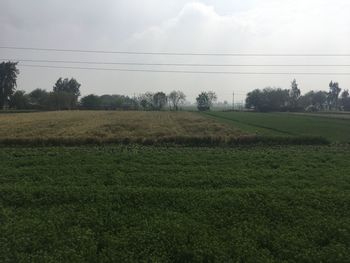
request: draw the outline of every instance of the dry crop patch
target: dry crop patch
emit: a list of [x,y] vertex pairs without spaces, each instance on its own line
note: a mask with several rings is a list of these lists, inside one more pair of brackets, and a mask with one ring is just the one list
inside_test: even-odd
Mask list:
[[65,111],[63,112],[49,112],[14,114],[4,114],[0,115],[0,137],[2,141],[36,141],[45,140],[92,141],[96,140],[103,141],[118,141],[129,140],[133,141],[142,140],[152,140],[164,138],[171,140],[178,137],[193,138],[207,138],[238,137],[244,133],[233,127],[205,117],[195,113],[185,112],[129,112],[107,111]]

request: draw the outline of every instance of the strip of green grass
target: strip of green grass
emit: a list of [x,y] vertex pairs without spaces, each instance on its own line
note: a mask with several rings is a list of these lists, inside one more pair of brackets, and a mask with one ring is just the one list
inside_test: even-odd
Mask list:
[[301,115],[286,113],[265,113],[243,112],[209,112],[203,114],[221,121],[228,124],[234,125],[235,127],[247,132],[268,136],[320,136],[335,142],[346,143],[350,142],[350,119],[346,119],[332,118],[320,116]]
[[350,161],[350,148],[345,146],[260,147],[234,149],[210,148],[122,147],[90,147],[0,148],[0,262],[322,262],[346,262],[350,256]]

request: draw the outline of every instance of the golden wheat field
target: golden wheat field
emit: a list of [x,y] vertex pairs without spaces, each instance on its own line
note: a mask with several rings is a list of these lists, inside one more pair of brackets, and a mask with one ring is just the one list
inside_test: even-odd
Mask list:
[[96,139],[123,139],[171,137],[182,136],[195,137],[212,136],[210,137],[223,136],[237,136],[243,133],[230,126],[226,125],[207,118],[196,113],[186,112],[143,112],[137,111],[131,112],[109,111],[61,111],[59,112],[19,113],[11,114],[0,114],[0,137],[2,140],[11,139]]

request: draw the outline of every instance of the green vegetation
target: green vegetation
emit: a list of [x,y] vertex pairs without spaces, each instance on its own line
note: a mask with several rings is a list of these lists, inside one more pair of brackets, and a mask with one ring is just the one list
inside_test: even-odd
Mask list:
[[350,114],[336,114],[326,114],[328,115],[281,113],[265,113],[243,112],[209,112],[203,114],[227,124],[230,124],[239,129],[245,132],[268,136],[320,136],[328,139],[334,142],[346,143],[350,143],[350,118],[347,118]]
[[0,262],[213,262],[346,262],[350,256],[350,182],[349,178],[350,162],[345,161],[350,158],[350,147],[292,147],[274,148],[258,147],[235,149],[201,148],[125,147],[110,146],[106,147],[44,148],[1,148],[0,153],[0,163],[2,170],[0,181]]

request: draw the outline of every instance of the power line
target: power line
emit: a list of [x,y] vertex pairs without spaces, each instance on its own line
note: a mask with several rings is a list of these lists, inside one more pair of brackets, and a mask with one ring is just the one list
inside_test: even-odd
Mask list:
[[159,70],[137,69],[132,69],[110,68],[103,68],[81,67],[59,66],[39,65],[23,64],[19,65],[23,67],[42,68],[67,69],[90,70],[109,71],[132,72],[136,72],[159,73],[173,73],[196,74],[215,74],[238,75],[350,75],[350,72],[346,73],[336,73],[314,72],[243,72],[221,71],[195,71],[173,70]]
[[350,57],[350,54],[327,54],[323,53],[317,54],[305,54],[299,53],[301,54],[283,53],[280,54],[276,53],[208,53],[174,52],[146,52],[124,51],[117,51],[95,50],[69,49],[44,48],[27,47],[0,46],[0,49],[19,50],[39,51],[60,52],[90,53],[111,54],[116,54],[139,55],[155,55],[178,56],[220,56],[243,57]]
[[36,63],[55,63],[76,64],[80,64],[103,65],[118,65],[141,66],[178,66],[201,67],[350,67],[350,64],[205,64],[193,63],[195,64],[189,63],[155,63],[133,62],[107,62],[85,61],[58,60],[44,60],[22,59],[0,59],[0,60],[5,61],[31,62]]

